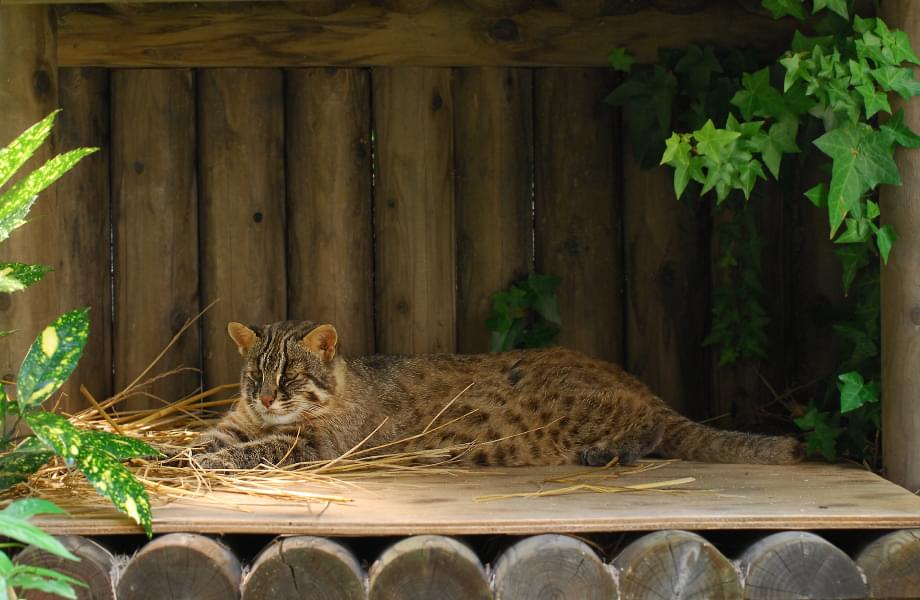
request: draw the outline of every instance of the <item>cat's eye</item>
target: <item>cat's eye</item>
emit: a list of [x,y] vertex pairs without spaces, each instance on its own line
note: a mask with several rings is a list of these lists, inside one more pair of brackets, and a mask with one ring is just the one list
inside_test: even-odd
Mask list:
[[246,373],[246,377],[251,381],[254,383],[258,383],[261,377],[260,373],[253,371],[251,371]]

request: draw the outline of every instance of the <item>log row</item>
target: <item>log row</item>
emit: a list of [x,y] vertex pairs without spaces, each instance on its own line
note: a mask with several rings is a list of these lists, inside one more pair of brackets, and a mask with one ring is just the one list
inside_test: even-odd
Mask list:
[[[666,598],[763,599],[822,598],[920,598],[920,530],[901,530],[885,534],[862,546],[852,558],[822,537],[809,532],[787,531],[764,536],[731,561],[703,537],[686,531],[668,530],[642,535],[623,548],[607,565],[588,543],[574,537],[552,534],[533,536],[506,546],[492,566],[484,565],[470,547],[457,539],[425,534],[402,539],[384,550],[366,571],[346,545],[330,539],[306,536],[277,538],[255,557],[245,577],[237,556],[220,541],[196,534],[170,534],[154,539],[133,556],[113,582],[118,560],[97,542],[78,536],[61,536],[63,544],[81,559],[79,563],[60,559],[29,546],[15,558],[18,563],[56,569],[87,583],[77,591],[78,599],[149,600],[169,598],[268,600],[353,600],[568,599],[588,600]],[[32,592],[30,599],[53,597]]]

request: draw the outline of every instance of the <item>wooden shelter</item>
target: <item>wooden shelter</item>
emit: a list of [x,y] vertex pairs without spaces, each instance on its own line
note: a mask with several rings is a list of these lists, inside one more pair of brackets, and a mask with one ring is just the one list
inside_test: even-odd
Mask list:
[[[71,3],[65,0],[0,0],[0,144],[56,108],[64,108],[55,136],[57,151],[88,144],[102,148],[41,197],[30,223],[0,248],[0,254],[52,265],[56,270],[27,299],[0,297],[0,330],[37,331],[55,316],[80,304],[93,307],[90,345],[68,391],[67,407],[80,408],[79,382],[100,398],[124,387],[191,316],[220,300],[178,344],[170,365],[201,368],[157,384],[155,395],[177,399],[197,387],[236,381],[238,359],[223,330],[228,320],[311,319],[335,323],[350,354],[486,351],[488,296],[533,269],[566,277],[559,293],[564,328],[558,342],[625,365],[675,407],[694,417],[719,417],[733,404],[756,406],[768,393],[752,369],[718,370],[701,345],[709,318],[711,222],[705,208],[674,202],[669,171],[639,169],[625,145],[619,112],[601,102],[616,82],[606,63],[610,48],[624,45],[641,59],[653,60],[659,49],[701,42],[771,48],[786,43],[796,24],[768,18],[757,0],[303,0],[288,2]],[[530,538],[504,550],[490,585],[477,555],[450,538],[406,538],[382,554],[369,573],[371,598],[426,597],[401,586],[416,574],[458,569],[469,587],[443,597],[512,597],[549,570],[537,566],[515,576],[514,565],[549,553],[559,575],[574,558],[593,566],[568,597],[586,597],[583,590],[619,589],[624,599],[649,556],[705,557],[693,566],[728,597],[757,598],[757,573],[778,573],[763,561],[781,560],[787,547],[810,548],[829,562],[834,578],[789,573],[760,587],[840,585],[811,591],[845,597],[890,597],[918,586],[920,500],[868,473],[808,465],[794,471],[699,469],[721,492],[763,497],[777,477],[793,481],[786,496],[733,517],[718,503],[681,516],[658,504],[640,515],[597,507],[580,521],[578,501],[560,500],[551,507],[572,519],[528,521],[526,501],[514,519],[458,526],[469,507],[452,506],[441,523],[404,521],[375,529],[370,522],[298,519],[283,506],[266,523],[221,515],[187,518],[179,506],[155,515],[156,531],[289,533],[312,536],[493,533],[522,534],[671,530],[638,538],[609,565],[570,539]],[[920,293],[916,271],[920,242],[916,154],[899,155],[905,186],[883,191],[884,213],[901,235],[883,272],[883,362],[885,462],[889,478],[910,490],[920,489],[920,411],[914,409],[920,347]],[[816,348],[829,341],[831,332],[814,314],[842,297],[823,215],[785,205],[763,215],[775,260],[765,265],[771,348],[781,350],[764,375],[778,387],[834,367]],[[194,560],[246,599],[268,597],[255,574],[282,563],[298,586],[297,570],[322,555],[335,582],[315,585],[347,590],[365,574],[352,555],[323,537],[269,545],[241,591],[237,558],[205,537],[160,538],[135,557],[132,566]],[[737,554],[743,579],[711,542],[680,529],[901,529],[847,555],[818,536],[768,538]],[[118,585],[119,598],[163,597],[160,585],[183,585],[147,565],[139,576],[128,567]],[[920,40],[920,8],[909,0],[884,0],[888,21]],[[127,533],[125,521],[46,521],[61,534]],[[14,372],[31,336],[0,337],[0,377]],[[72,541],[103,574],[110,558],[77,536]],[[841,485],[816,494],[807,482],[836,476]],[[688,572],[656,567],[665,588]],[[907,122],[920,131],[920,106],[906,106]]]

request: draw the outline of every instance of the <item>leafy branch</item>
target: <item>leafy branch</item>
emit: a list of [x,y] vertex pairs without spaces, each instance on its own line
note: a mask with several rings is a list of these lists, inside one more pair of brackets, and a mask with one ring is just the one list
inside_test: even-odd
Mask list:
[[561,321],[558,302],[555,292],[561,281],[555,276],[532,273],[525,278],[513,284],[506,290],[494,293],[491,297],[492,307],[490,317],[485,324],[492,333],[490,347],[492,353],[518,348],[544,347],[551,344],[560,330]]

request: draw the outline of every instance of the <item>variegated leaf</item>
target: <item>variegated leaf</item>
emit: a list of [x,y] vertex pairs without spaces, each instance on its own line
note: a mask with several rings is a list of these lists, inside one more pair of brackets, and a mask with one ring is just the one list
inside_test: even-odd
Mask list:
[[141,440],[98,430],[96,431],[80,431],[85,446],[90,447],[94,451],[103,451],[117,459],[158,456],[159,452]]
[[26,479],[33,473],[46,464],[53,454],[41,441],[33,437],[29,439],[14,450],[0,457],[0,492]]
[[41,121],[33,125],[21,134],[7,146],[0,150],[0,187],[9,180],[16,171],[28,160],[48,137],[52,129],[59,110],[51,113]]
[[48,412],[41,411],[26,414],[25,419],[37,438],[65,460],[70,465],[76,464],[81,451],[82,441],[79,430],[75,427],[63,416]]
[[84,157],[96,151],[96,148],[79,148],[54,157],[40,167],[12,186],[0,196],[0,241],[6,240],[12,230],[24,224],[26,216],[35,200],[37,194],[52,184]]
[[17,402],[20,412],[29,411],[42,403],[67,380],[79,361],[88,336],[89,324],[87,315],[88,309],[84,308],[69,312],[61,316],[43,330],[33,343],[20,368],[17,380]]
[[22,290],[40,280],[44,275],[53,269],[44,265],[33,265],[18,263],[0,262],[0,292],[4,292],[9,293]]

